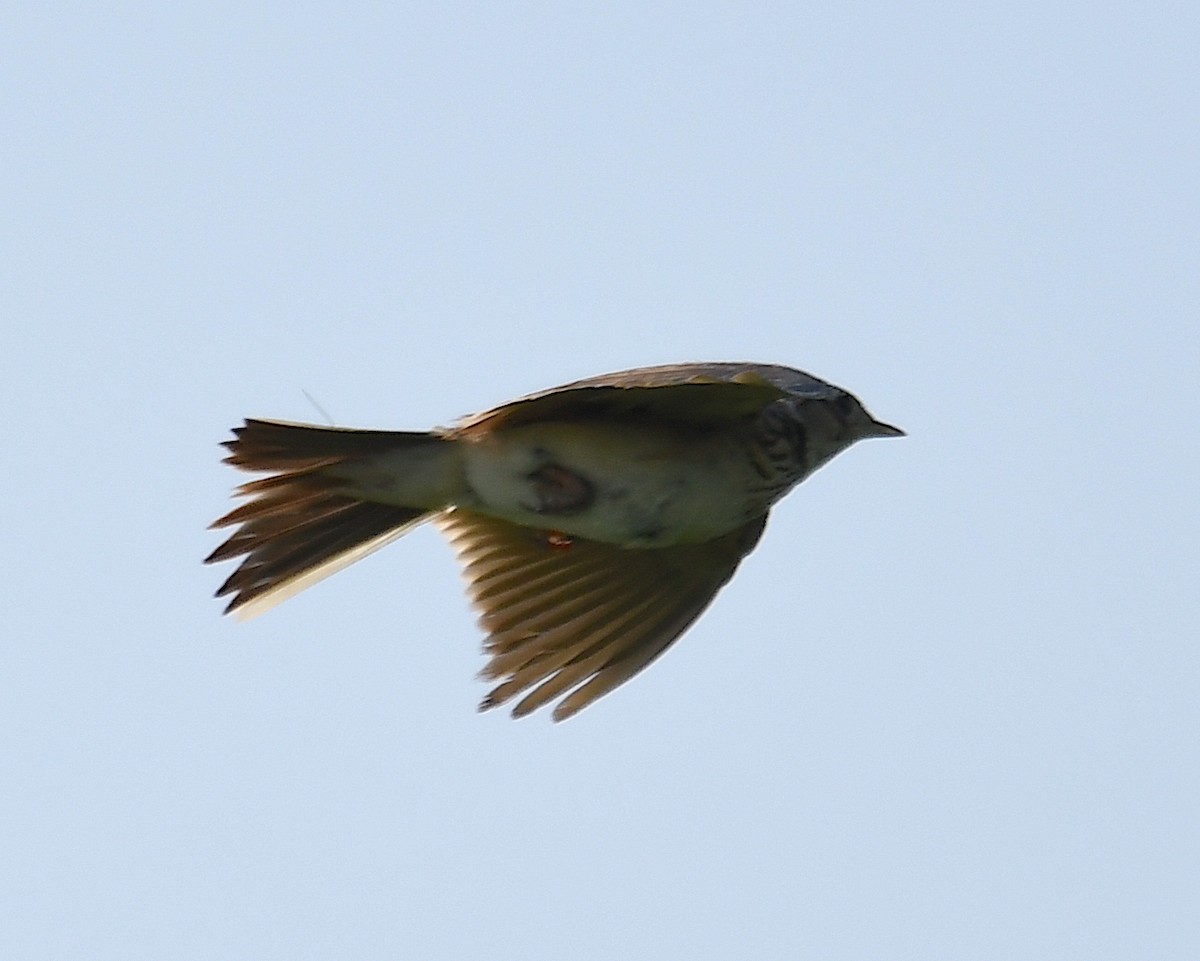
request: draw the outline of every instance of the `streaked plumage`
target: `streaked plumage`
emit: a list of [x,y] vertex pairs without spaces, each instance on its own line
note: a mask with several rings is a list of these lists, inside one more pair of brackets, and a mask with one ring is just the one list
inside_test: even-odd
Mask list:
[[793,486],[857,439],[903,433],[873,420],[851,394],[799,371],[774,365],[717,363],[643,368],[585,380],[526,397],[433,432],[364,431],[254,420],[235,430],[226,463],[269,475],[237,488],[248,501],[213,524],[237,529],[206,561],[244,558],[217,594],[233,596],[226,610],[251,617],[389,542],[425,520],[434,519],[458,554],[487,637],[485,677],[499,682],[480,706],[487,709],[522,695],[512,713],[522,716],[556,699],[555,720],[568,717],[636,674],[666,649],[701,613],[761,536],[769,508]]

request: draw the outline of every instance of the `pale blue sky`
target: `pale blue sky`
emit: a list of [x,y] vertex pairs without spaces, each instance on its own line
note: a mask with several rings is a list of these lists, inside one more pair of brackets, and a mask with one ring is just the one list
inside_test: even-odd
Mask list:
[[[732,959],[1187,959],[1200,957],[1197,416],[1200,366],[1200,16],[1194,3],[620,3],[264,4],[19,4],[1,14],[0,400],[7,425],[5,624],[0,686],[0,957],[18,959]],[[860,444],[805,483],[776,510],[764,540],[706,616],[650,671],[567,724],[476,714],[480,640],[449,550],[425,529],[245,626],[223,619],[211,593],[225,574],[201,565],[235,479],[216,446],[244,415],[320,420],[307,391],[341,424],[419,429],[557,383],[632,365],[723,358],[786,363],[848,387],[908,439]]]

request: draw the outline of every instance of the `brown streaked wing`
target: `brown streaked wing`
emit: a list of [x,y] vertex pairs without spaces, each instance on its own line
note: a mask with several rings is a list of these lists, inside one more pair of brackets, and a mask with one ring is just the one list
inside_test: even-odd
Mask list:
[[707,363],[640,368],[586,379],[524,397],[464,420],[450,432],[472,434],[538,421],[571,417],[637,415],[689,423],[708,423],[732,420],[755,413],[772,402],[800,390],[828,391],[828,385],[796,370],[782,366],[747,363]]
[[490,660],[481,675],[502,681],[481,703],[480,710],[495,707],[528,690],[512,711],[517,718],[562,696],[553,713],[555,721],[569,717],[635,675],[660,655],[704,610],[759,539],[766,521],[765,514],[727,535],[705,543],[648,550],[629,549],[576,538],[566,546],[553,546],[549,533],[455,509],[435,519],[457,553],[483,628],[489,633],[483,645]]

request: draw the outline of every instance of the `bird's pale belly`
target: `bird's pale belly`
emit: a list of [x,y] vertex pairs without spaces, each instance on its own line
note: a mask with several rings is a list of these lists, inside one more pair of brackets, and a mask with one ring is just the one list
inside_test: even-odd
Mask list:
[[628,546],[652,547],[706,541],[737,528],[767,506],[754,504],[750,492],[753,485],[745,453],[727,433],[601,422],[578,424],[540,423],[496,432],[462,442],[467,494],[462,506],[525,526],[553,529],[569,535]]

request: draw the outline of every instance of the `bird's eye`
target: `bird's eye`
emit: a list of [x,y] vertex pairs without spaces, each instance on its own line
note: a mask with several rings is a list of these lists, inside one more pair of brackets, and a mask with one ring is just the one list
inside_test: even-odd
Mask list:
[[844,394],[836,398],[834,402],[835,409],[843,416],[849,416],[855,406],[854,399],[848,395]]

